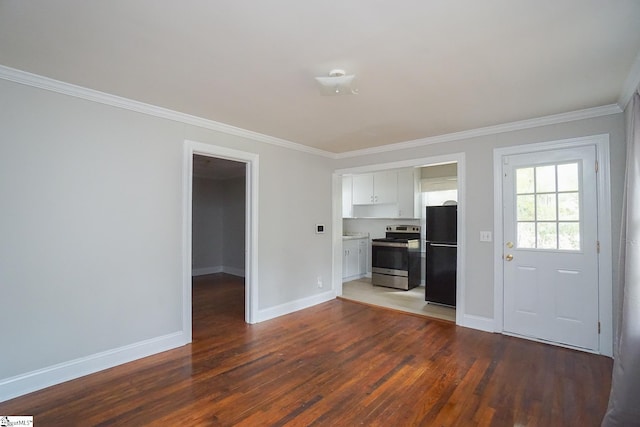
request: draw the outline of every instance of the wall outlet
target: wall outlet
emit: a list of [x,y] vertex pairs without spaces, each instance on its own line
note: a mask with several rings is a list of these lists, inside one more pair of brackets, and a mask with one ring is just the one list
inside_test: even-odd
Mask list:
[[323,286],[322,277],[320,276],[318,276],[317,280],[317,284],[318,288],[322,288]]
[[492,232],[490,231],[480,231],[480,241],[483,242],[491,242],[492,240]]

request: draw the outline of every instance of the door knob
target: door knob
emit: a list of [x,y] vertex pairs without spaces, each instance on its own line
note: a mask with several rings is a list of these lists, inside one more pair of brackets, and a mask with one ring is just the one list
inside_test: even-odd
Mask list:
[[507,254],[505,257],[506,261],[512,261],[513,259],[513,255],[511,254]]
[[512,241],[511,243],[510,241],[506,243],[506,246],[509,248],[513,248],[514,245]]

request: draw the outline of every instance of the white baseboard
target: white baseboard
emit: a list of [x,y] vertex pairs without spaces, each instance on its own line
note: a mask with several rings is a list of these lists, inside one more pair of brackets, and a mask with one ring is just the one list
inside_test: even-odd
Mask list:
[[325,302],[329,301],[336,298],[335,291],[332,290],[305,298],[258,311],[257,318],[257,322],[265,321],[300,310]]
[[227,266],[223,266],[223,272],[229,274],[240,277],[245,277],[245,272],[244,268],[239,268]]
[[62,363],[5,379],[0,379],[0,402],[4,401],[51,386],[145,357],[185,345],[185,337],[182,331],[154,338]]
[[192,277],[211,274],[219,273],[223,272],[223,266],[217,266],[213,267],[197,268],[192,269]]
[[232,275],[241,277],[245,277],[245,273],[244,268],[239,268],[227,266],[217,266],[213,267],[208,267],[202,268],[192,269],[192,277],[200,276],[204,275],[220,273],[224,272]]
[[483,331],[488,332],[495,332],[495,322],[493,318],[489,318],[481,316],[472,315],[468,314],[464,314],[462,319],[462,323],[458,325],[461,326]]

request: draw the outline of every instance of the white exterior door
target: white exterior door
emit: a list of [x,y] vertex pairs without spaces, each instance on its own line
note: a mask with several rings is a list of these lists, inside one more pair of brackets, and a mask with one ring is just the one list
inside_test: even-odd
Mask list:
[[508,333],[591,350],[598,350],[598,271],[596,150],[594,146],[578,147],[512,155],[503,158],[503,294],[504,301],[503,330]]

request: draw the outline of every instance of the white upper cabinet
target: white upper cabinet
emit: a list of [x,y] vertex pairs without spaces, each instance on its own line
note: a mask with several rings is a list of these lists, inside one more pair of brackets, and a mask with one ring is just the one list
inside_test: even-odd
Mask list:
[[357,175],[353,176],[353,188],[352,199],[354,205],[373,204],[374,199],[373,195],[374,191],[373,174],[365,174],[363,175]]
[[420,218],[420,208],[419,175],[419,169],[413,168],[408,169],[404,169],[397,172],[398,180],[398,218]]
[[343,212],[343,218],[398,218],[413,219],[420,218],[420,194],[419,190],[420,176],[420,170],[415,167],[395,170],[377,172],[343,177]]
[[357,175],[353,176],[353,205],[359,205],[380,204],[397,203],[397,195],[398,175],[396,171],[385,171],[369,174]]
[[349,218],[353,217],[352,187],[353,183],[353,176],[343,176],[342,181],[342,218]]
[[383,172],[374,173],[374,203],[378,204],[397,203],[398,199],[398,175],[397,171],[387,171]]

